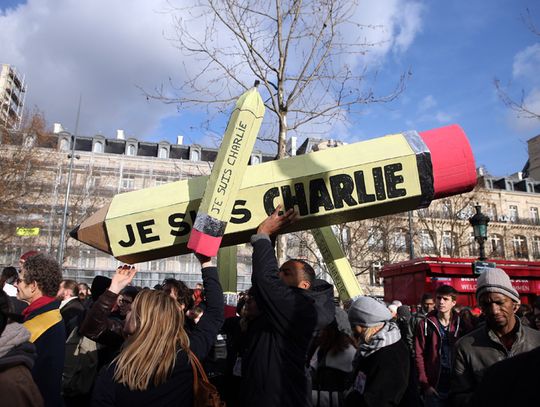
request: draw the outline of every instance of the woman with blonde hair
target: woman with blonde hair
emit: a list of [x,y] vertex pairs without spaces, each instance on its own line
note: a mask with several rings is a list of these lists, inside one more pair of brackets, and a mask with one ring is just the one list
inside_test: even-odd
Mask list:
[[[191,351],[198,359],[205,359],[223,322],[223,296],[216,268],[211,266],[209,258],[200,257],[207,307],[199,322],[188,335],[184,328],[184,314],[178,302],[165,292],[145,289],[138,294],[126,319],[124,330],[127,338],[119,355],[107,366],[101,372],[96,382],[92,402],[93,406],[193,406],[193,375],[191,361]],[[122,285],[127,286],[136,273],[136,269],[118,269],[110,286]]]
[[399,328],[392,320],[392,315],[386,306],[375,299],[370,297],[360,297],[354,301],[349,310],[348,316],[353,332],[358,339],[359,343],[357,351],[353,361],[353,372],[351,380],[351,387],[346,397],[345,406],[375,406],[379,407],[399,405],[407,389],[410,364],[409,351],[401,336]]

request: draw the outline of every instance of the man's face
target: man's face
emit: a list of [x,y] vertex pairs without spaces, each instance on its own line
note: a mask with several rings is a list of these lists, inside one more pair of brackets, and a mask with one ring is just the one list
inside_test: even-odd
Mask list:
[[456,305],[456,301],[452,299],[451,295],[436,294],[436,301],[435,308],[440,312],[448,312],[452,310],[452,308]]
[[61,300],[64,300],[71,297],[72,295],[72,290],[68,288],[65,287],[65,283],[63,282],[62,282],[57,293],[56,297]]
[[24,301],[29,301],[32,299],[34,292],[33,287],[36,283],[34,282],[27,284],[24,279],[26,272],[23,266],[20,272],[15,284],[17,288],[17,298]]
[[294,261],[286,261],[281,267],[278,274],[280,278],[286,285],[290,287],[309,288],[310,283],[303,279],[304,274],[303,267],[302,263]]
[[488,326],[496,331],[501,330],[514,323],[515,321],[515,311],[517,310],[518,304],[514,302],[508,297],[499,293],[484,293],[479,300],[479,305],[485,315]]
[[427,298],[429,299],[425,299],[422,303],[422,307],[425,312],[428,313],[435,309],[435,301],[431,298]]

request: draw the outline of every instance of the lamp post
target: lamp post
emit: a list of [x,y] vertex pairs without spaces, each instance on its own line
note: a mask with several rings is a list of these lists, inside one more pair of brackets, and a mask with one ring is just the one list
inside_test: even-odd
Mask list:
[[478,203],[476,206],[475,204],[476,213],[469,220],[469,221],[473,228],[474,238],[478,242],[479,246],[479,260],[482,261],[488,260],[485,255],[484,244],[487,239],[487,227],[490,220],[488,216],[487,216],[481,212],[481,207]]
[[65,243],[65,237],[67,224],[67,220],[69,201],[71,186],[72,175],[74,163],[74,159],[78,159],[81,158],[77,155],[75,155],[75,149],[76,145],[80,114],[82,98],[82,93],[79,98],[79,100],[75,128],[75,133],[70,137],[71,143],[71,153],[67,156],[70,160],[69,164],[68,173],[66,192],[65,196],[63,213],[61,230],[60,235],[60,239],[57,260],[62,267],[64,261]]

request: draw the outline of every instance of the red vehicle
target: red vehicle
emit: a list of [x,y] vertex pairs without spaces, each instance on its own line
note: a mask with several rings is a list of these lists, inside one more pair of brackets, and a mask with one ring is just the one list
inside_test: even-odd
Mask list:
[[[475,292],[477,275],[473,274],[472,259],[431,257],[423,257],[399,263],[391,264],[383,267],[381,275],[384,279],[384,301],[399,300],[405,304],[418,304],[423,293],[428,292],[433,293],[437,286],[445,284],[451,285],[460,293],[457,301],[460,306],[476,306]],[[513,285],[520,294],[522,303],[531,304],[540,293],[540,262],[515,261],[507,260],[489,260],[505,271],[510,276]]]

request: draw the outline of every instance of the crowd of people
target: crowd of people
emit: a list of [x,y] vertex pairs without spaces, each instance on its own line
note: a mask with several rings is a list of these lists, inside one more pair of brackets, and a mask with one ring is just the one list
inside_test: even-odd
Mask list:
[[478,276],[476,292],[478,307],[459,307],[457,290],[444,284],[409,306],[397,300],[389,304],[365,295],[343,303],[334,297],[334,286],[317,278],[311,265],[302,259],[291,259],[279,266],[273,244],[275,236],[296,219],[294,211],[279,212],[279,208],[263,222],[250,240],[253,247],[252,287],[241,295],[233,312],[225,305],[214,259],[199,255],[202,285],[193,290],[173,277],[150,289],[131,285],[138,269],[127,265],[118,268],[112,278],[97,275],[90,286],[63,278],[61,267],[51,255],[30,251],[21,257],[19,267],[4,267],[0,280],[0,404],[8,406],[199,406],[200,386],[194,387],[197,360],[201,362],[212,384],[228,407],[345,406],[496,406],[529,404],[537,399],[534,383],[540,359],[540,296],[532,307],[520,303],[520,296],[503,269],[493,268]]

